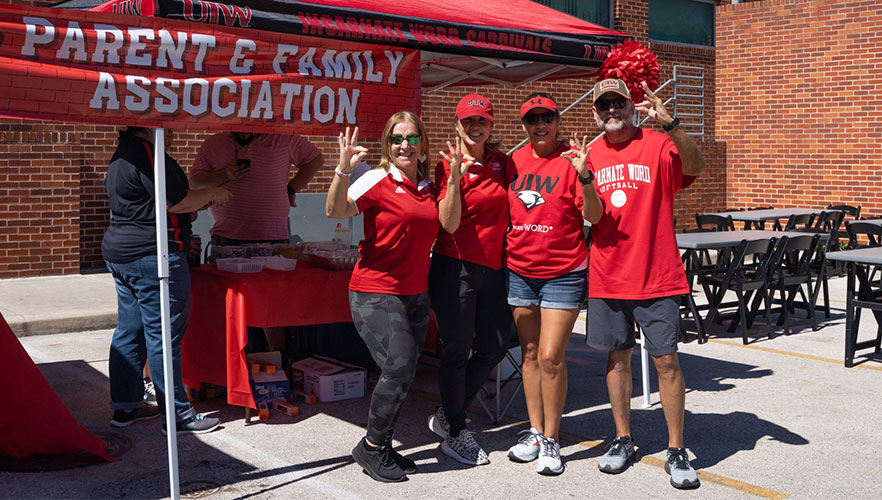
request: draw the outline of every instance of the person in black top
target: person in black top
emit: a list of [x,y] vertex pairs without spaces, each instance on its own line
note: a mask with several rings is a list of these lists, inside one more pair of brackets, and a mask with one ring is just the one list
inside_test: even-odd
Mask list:
[[[137,421],[154,418],[165,412],[164,383],[160,305],[161,301],[157,263],[154,193],[154,159],[153,130],[140,127],[128,127],[120,133],[118,146],[111,160],[105,179],[105,186],[109,199],[111,219],[102,241],[102,255],[115,281],[118,300],[118,324],[112,337],[109,359],[109,374],[113,414],[111,426],[125,427]],[[190,281],[186,257],[190,248],[191,214],[211,204],[222,204],[232,195],[224,188],[189,189],[187,176],[176,161],[166,154],[165,165],[167,203],[169,289],[175,408],[178,433],[198,433],[211,431],[218,426],[220,420],[199,415],[189,403],[182,381],[181,344],[189,313]],[[155,384],[159,408],[144,405],[142,370],[146,358]],[[170,141],[171,133],[167,131],[166,140]]]

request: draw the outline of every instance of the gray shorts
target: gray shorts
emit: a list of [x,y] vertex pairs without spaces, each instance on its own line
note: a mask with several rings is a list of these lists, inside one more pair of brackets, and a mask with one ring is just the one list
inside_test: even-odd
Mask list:
[[635,338],[636,324],[641,328],[645,339],[645,347],[648,353],[655,356],[660,356],[676,352],[679,328],[679,309],[682,298],[676,296],[639,300],[589,298],[586,325],[586,343],[597,350],[616,351],[633,348],[636,344]]

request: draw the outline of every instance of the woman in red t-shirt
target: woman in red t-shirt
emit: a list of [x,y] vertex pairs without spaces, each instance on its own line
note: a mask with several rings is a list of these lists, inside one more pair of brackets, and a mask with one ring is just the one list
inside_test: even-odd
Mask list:
[[[513,330],[511,314],[506,299],[503,247],[508,221],[508,205],[505,174],[510,158],[502,152],[491,138],[493,127],[493,107],[489,99],[477,94],[468,94],[459,101],[455,113],[456,147],[447,142],[449,151],[436,168],[439,214],[442,228],[434,246],[429,278],[429,292],[442,343],[438,383],[442,403],[429,418],[429,428],[444,439],[442,451],[459,462],[471,465],[489,464],[488,455],[478,444],[466,425],[465,412],[492,370],[504,356]],[[470,357],[474,337],[475,350]]]
[[406,474],[417,471],[414,461],[400,455],[392,448],[392,436],[401,405],[413,381],[420,352],[425,341],[429,319],[428,288],[429,257],[432,244],[438,232],[439,222],[433,187],[428,180],[428,137],[424,125],[414,113],[404,110],[389,117],[381,137],[381,160],[379,166],[366,172],[350,184],[351,171],[369,151],[358,144],[358,128],[339,135],[340,156],[327,197],[326,212],[329,217],[344,218],[363,213],[365,237],[359,248],[360,258],[353,271],[349,287],[350,308],[355,326],[382,373],[372,394],[366,435],[353,449],[352,456],[368,475],[378,481],[395,482],[406,480]]
[[565,350],[580,309],[586,295],[588,251],[583,232],[582,187],[572,162],[586,160],[587,154],[581,147],[580,154],[572,155],[569,144],[558,139],[560,117],[554,99],[546,93],[536,93],[527,97],[520,108],[523,128],[531,142],[511,156],[515,167],[507,174],[511,225],[506,241],[508,302],[512,309],[522,349],[524,390],[531,427],[507,453],[512,460],[524,462],[538,459],[537,470],[540,474],[555,475],[563,472],[558,437],[567,389]]

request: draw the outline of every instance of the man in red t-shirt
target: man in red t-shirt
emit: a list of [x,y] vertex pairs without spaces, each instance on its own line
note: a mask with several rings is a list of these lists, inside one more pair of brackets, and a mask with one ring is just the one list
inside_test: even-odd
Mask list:
[[[593,177],[593,192],[585,196],[585,216],[592,224],[592,244],[590,253],[587,340],[592,347],[608,350],[607,383],[616,430],[616,438],[599,462],[599,470],[609,473],[621,473],[637,458],[630,433],[631,356],[635,341],[635,322],[642,330],[646,347],[658,371],[660,396],[668,428],[669,442],[665,470],[671,474],[671,484],[677,488],[693,488],[699,485],[697,475],[689,463],[683,440],[685,385],[677,354],[680,295],[690,292],[676,242],[673,220],[673,201],[675,193],[684,186],[684,177],[698,175],[705,169],[705,162],[695,142],[679,126],[679,121],[668,113],[661,100],[643,83],[646,100],[635,105],[625,82],[609,78],[597,83],[594,89],[594,115],[599,128],[605,132],[603,138],[591,145],[589,164],[577,167],[580,177]],[[666,134],[642,129],[634,125],[635,110],[645,113],[661,125]]]

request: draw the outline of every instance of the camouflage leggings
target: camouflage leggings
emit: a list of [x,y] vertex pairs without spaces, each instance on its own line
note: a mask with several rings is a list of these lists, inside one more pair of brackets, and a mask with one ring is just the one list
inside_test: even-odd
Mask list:
[[381,375],[372,394],[368,420],[367,439],[374,444],[381,444],[391,437],[402,403],[413,381],[419,355],[425,341],[429,318],[428,293],[408,296],[350,291],[349,296],[352,315],[356,329],[368,348],[374,360],[381,370]]

